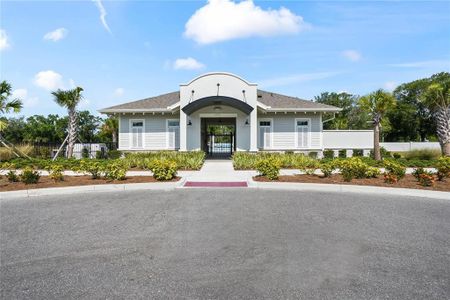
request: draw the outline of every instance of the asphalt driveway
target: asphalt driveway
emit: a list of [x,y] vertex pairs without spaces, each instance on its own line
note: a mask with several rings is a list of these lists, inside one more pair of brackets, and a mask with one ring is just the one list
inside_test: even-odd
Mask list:
[[296,298],[313,299],[374,299],[450,299],[450,201],[417,198],[385,197],[354,194],[341,194],[276,191],[245,189],[180,189],[171,192],[153,191],[83,194],[0,201],[1,299],[107,299],[121,298],[255,299]]

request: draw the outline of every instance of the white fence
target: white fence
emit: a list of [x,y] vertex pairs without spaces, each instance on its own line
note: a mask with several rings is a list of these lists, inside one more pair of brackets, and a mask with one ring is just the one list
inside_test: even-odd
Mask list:
[[[324,149],[338,150],[343,149],[349,150],[352,149],[357,149],[368,150],[373,149],[373,144],[374,134],[372,130],[323,130],[323,145]],[[380,143],[380,146],[391,152],[405,152],[413,150],[428,149],[433,149],[440,150],[440,146],[438,142],[387,142],[385,143]]]
[[440,150],[440,144],[437,142],[389,142],[387,143],[381,143],[379,144],[387,150],[393,152],[405,152],[413,150],[430,149],[436,150]]

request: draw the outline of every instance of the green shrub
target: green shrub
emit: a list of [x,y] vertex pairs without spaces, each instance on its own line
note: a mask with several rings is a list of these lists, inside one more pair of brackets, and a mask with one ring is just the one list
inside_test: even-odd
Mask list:
[[421,149],[419,150],[414,150],[407,152],[404,153],[405,158],[409,160],[430,160],[437,159],[441,156],[441,151],[436,149]]
[[10,170],[6,175],[7,178],[9,182],[17,182],[19,181],[19,177],[14,170]]
[[147,169],[150,163],[155,160],[171,160],[176,162],[178,168],[184,170],[199,170],[202,166],[204,162],[205,157],[205,153],[201,151],[179,152],[177,151],[157,151],[159,152],[136,153],[127,153],[124,160],[128,165],[129,167],[133,168],[135,167],[143,169]]
[[176,162],[172,160],[162,159],[154,159],[156,160],[152,161],[149,167],[151,170],[155,179],[161,181],[170,180],[174,178],[176,176],[177,172],[177,164]]
[[258,172],[261,176],[264,176],[271,180],[275,180],[278,179],[279,174],[281,167],[281,162],[279,158],[274,156],[269,156],[269,157],[257,159],[259,160],[256,163],[256,168]]
[[22,174],[20,176],[22,182],[28,185],[29,184],[37,184],[40,178],[39,172],[29,167],[27,167],[22,170]]
[[359,157],[352,157],[347,159],[337,162],[344,180],[348,182],[355,178],[366,178],[375,177],[379,175],[379,171],[377,168],[371,167],[367,164]]
[[55,182],[62,181],[64,180],[63,171],[63,166],[57,164],[53,164],[48,166],[47,169],[49,173],[49,177]]
[[320,165],[320,169],[324,176],[325,177],[329,177],[331,176],[333,172],[336,168],[335,164],[332,162],[325,162],[327,163],[323,163]]
[[[391,158],[392,156],[391,152],[387,151],[384,147],[380,147],[380,153],[382,158]],[[374,158],[374,153],[372,149],[370,152],[370,157],[373,158]]]
[[128,167],[124,162],[119,159],[110,162],[105,165],[103,169],[105,178],[112,180],[125,180],[126,178],[126,173],[128,169]]
[[73,171],[87,173],[91,175],[92,179],[96,179],[100,178],[103,169],[103,165],[100,162],[87,159],[88,160],[80,160],[79,166],[71,169],[75,170]]
[[118,150],[111,150],[107,152],[107,157],[110,159],[117,159],[121,158],[122,154],[122,152]]
[[437,162],[435,165],[435,166],[437,170],[437,176],[439,181],[443,181],[445,178],[449,178],[450,176],[450,157],[441,157]]
[[400,159],[402,157],[400,153],[393,153],[393,157],[396,159]]
[[100,160],[101,159],[105,159],[106,157],[106,153],[104,151],[98,150],[100,151],[96,151],[96,159]]
[[421,174],[425,174],[427,172],[423,169],[425,168],[420,167],[418,168],[416,168],[412,173],[412,175],[417,179],[415,180],[419,180],[419,178]]
[[308,157],[315,159],[317,159],[318,153],[316,152],[309,152],[308,155]]
[[339,150],[338,153],[338,157],[341,158],[345,158],[347,157],[346,150],[342,149],[343,150]]
[[362,157],[363,155],[363,150],[361,149],[353,149],[353,156],[356,157]]
[[381,173],[380,169],[376,167],[372,167],[368,166],[366,171],[365,173],[365,177],[368,178],[377,178]]
[[406,168],[400,164],[396,162],[388,160],[384,161],[385,173],[385,181],[391,183],[392,183],[396,182],[404,177],[406,172]]
[[334,157],[334,151],[329,149],[325,150],[323,152],[323,157],[326,159],[333,159]]

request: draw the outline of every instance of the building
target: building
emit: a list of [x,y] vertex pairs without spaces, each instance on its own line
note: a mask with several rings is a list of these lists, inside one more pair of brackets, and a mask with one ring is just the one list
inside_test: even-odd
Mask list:
[[324,114],[340,112],[340,108],[297,98],[260,90],[257,84],[249,82],[233,74],[221,72],[203,74],[195,78],[188,83],[180,85],[179,91],[114,106],[100,110],[101,113],[119,115],[119,151],[141,151],[174,150],[185,151],[202,150],[211,155],[228,155],[235,151],[279,151],[320,152],[324,150],[323,131]]

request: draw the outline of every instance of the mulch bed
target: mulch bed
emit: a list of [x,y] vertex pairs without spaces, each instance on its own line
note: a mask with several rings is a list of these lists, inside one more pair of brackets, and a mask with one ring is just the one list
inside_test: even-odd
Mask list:
[[[412,175],[407,175],[397,183],[391,184],[385,183],[383,177],[364,179],[354,179],[350,182],[345,182],[340,174],[336,174],[326,178],[316,175],[287,175],[279,176],[279,179],[272,182],[283,182],[306,183],[338,184],[355,185],[365,185],[386,187],[420,189],[440,191],[450,191],[450,179],[443,181],[436,181],[433,187],[422,187]],[[255,176],[253,179],[260,182],[271,182],[268,178],[261,176]]]
[[[41,176],[37,184],[32,184],[26,185],[22,182],[18,182],[10,183],[7,179],[5,175],[0,178],[0,191],[9,191],[30,189],[34,189],[56,187],[78,186],[89,185],[114,184],[142,183],[160,182],[150,176],[140,176],[128,177],[124,180],[115,180],[97,179],[93,179],[89,176],[64,176],[64,181],[55,182],[47,176]],[[177,181],[181,178],[177,177],[170,181]]]

